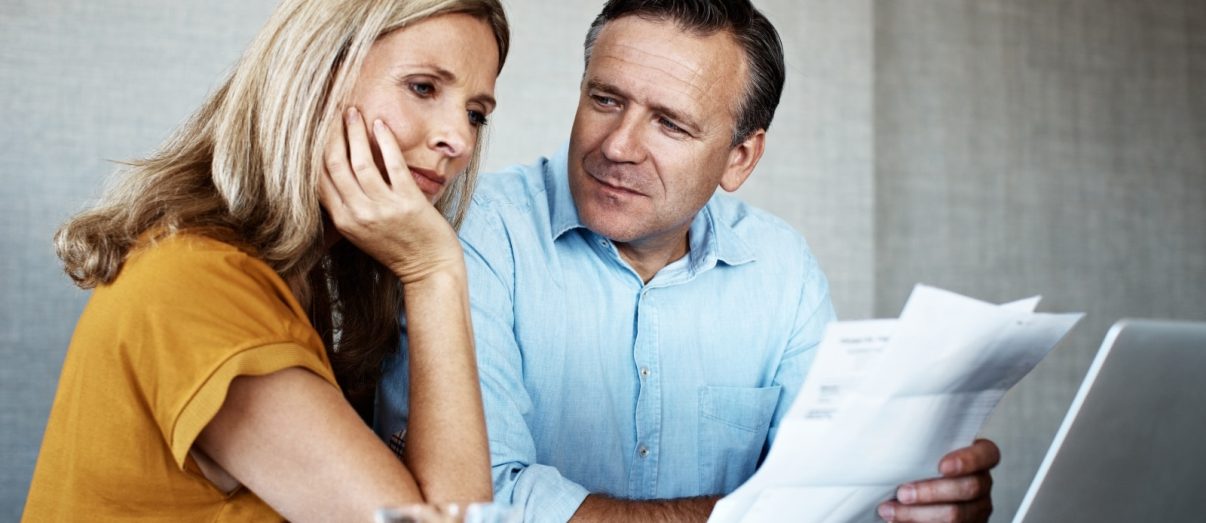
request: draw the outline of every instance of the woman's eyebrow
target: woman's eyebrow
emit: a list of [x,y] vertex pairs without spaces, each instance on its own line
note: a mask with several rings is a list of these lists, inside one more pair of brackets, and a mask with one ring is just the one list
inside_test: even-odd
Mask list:
[[[409,63],[400,65],[397,69],[424,69],[428,70],[442,81],[449,83],[454,83],[458,80],[458,76],[453,72],[437,64],[429,62],[421,62],[417,63]],[[480,93],[471,97],[470,101],[480,103],[488,107],[488,111],[493,110],[497,105],[496,99],[491,95],[487,93]]]

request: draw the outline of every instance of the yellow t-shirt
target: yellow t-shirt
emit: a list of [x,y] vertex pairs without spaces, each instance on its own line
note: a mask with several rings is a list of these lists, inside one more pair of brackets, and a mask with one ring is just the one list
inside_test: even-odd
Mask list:
[[197,235],[179,234],[148,243],[131,254],[114,283],[96,288],[80,319],[69,347],[22,519],[33,522],[64,520],[216,521],[281,520],[280,516],[244,487],[226,495],[205,479],[189,452],[195,439],[221,406],[231,381],[239,375],[262,375],[292,367],[305,367],[335,385],[335,379],[320,338],[283,280],[263,262],[231,245]]

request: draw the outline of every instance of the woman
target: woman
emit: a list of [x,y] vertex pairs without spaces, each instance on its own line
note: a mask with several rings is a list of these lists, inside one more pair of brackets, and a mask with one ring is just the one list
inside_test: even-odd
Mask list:
[[[477,166],[481,127],[494,106],[493,87],[508,47],[508,25],[498,0],[284,0],[218,92],[152,158],[134,164],[100,205],[66,222],[55,239],[68,273],[82,288],[96,287],[69,348],[24,514],[26,520],[86,519],[368,521],[376,507],[395,503],[490,500],[489,459],[469,323],[465,269],[453,227],[466,207]],[[351,405],[370,401],[382,358],[397,347],[403,301],[410,343],[412,417],[401,461],[376,437]]]

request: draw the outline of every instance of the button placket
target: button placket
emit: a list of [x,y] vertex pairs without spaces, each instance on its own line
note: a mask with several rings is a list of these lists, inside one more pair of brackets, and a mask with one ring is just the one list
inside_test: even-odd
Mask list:
[[637,407],[635,461],[630,478],[630,488],[632,493],[645,497],[655,497],[659,462],[658,446],[660,438],[662,409],[660,384],[653,376],[659,357],[656,291],[646,286],[639,292],[637,304],[638,333],[633,355],[640,390]]

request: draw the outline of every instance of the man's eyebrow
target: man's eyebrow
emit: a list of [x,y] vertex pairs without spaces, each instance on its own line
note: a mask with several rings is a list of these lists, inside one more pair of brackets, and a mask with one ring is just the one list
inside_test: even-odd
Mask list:
[[698,133],[700,128],[693,118],[672,108],[665,106],[651,103],[650,107],[655,111],[664,115],[677,122],[692,134]]
[[[676,121],[689,131],[693,133],[699,132],[700,128],[698,124],[694,119],[675,109],[661,104],[651,103],[646,105],[653,111],[664,115],[672,120]],[[588,79],[585,87],[589,90],[596,90],[608,93],[613,93],[625,99],[631,98],[623,90],[611,84],[594,79]]]
[[623,95],[623,91],[617,87],[607,83],[594,79],[589,79],[586,83],[586,88],[589,90],[598,90]]
[[[455,83],[458,78],[456,74],[437,64],[429,62],[421,62],[419,63],[405,64],[401,67],[407,68],[428,69],[437,77],[444,82],[449,83]],[[497,105],[496,99],[492,96],[486,93],[480,93],[471,97],[469,101],[480,103],[486,106],[488,112],[492,111]]]

